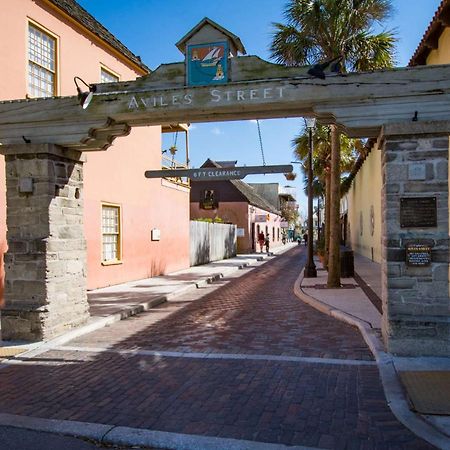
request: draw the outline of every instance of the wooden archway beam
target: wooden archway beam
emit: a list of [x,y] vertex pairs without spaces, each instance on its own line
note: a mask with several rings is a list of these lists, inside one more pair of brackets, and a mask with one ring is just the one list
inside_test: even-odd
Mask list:
[[[170,87],[164,89],[164,66],[147,77],[131,82],[100,85],[98,91],[88,108],[84,110],[79,106],[76,97],[11,101],[0,103],[0,143],[9,145],[22,144],[25,138],[35,144],[50,143],[82,151],[105,150],[116,137],[126,135],[133,126],[157,125],[169,123],[200,122],[288,117],[315,116],[321,123],[337,123],[350,136],[376,137],[384,124],[410,122],[417,112],[418,121],[450,120],[450,66],[429,66],[339,75],[328,75],[324,81],[306,75],[303,69],[285,68],[267,63],[264,79],[249,80],[249,69],[245,70],[243,64],[252,65],[252,58],[237,58],[235,73],[242,73],[225,86],[185,87],[181,77],[175,83],[172,78],[167,83]],[[261,67],[261,60],[255,59]]]

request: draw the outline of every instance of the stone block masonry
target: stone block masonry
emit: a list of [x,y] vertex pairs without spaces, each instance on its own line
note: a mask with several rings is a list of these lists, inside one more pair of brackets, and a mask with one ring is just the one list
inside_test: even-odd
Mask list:
[[83,158],[80,152],[66,150],[58,146],[47,144],[0,146],[0,152],[5,155],[7,192],[7,232],[8,250],[5,256],[5,293],[6,307],[2,310],[1,319],[2,339],[35,341],[49,339],[84,323],[89,316],[86,289],[86,246],[83,227]]
[[[386,126],[382,138],[382,162],[383,184],[382,202],[383,292],[383,336],[389,352],[406,356],[428,355],[433,356],[450,356],[449,277],[448,265],[449,259],[448,157],[449,147],[448,133],[436,134],[434,124],[411,124]],[[437,226],[421,227],[401,227],[400,206],[401,199],[411,197],[436,197],[437,215]],[[431,247],[431,265],[422,267],[414,267],[406,265],[406,245],[415,243]],[[415,176],[418,170],[422,175]]]

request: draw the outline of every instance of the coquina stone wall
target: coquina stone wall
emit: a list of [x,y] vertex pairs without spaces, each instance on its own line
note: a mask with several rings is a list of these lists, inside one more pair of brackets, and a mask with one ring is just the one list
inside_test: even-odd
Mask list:
[[53,145],[39,145],[27,144],[18,146],[1,146],[0,152],[5,155],[7,190],[7,229],[8,251],[5,256],[5,294],[6,306],[1,313],[1,331],[3,339],[41,340],[50,338],[79,325],[86,321],[89,315],[86,292],[86,246],[83,227],[83,209],[82,205],[83,175],[82,157],[80,152],[68,151]]
[[[396,354],[409,356],[424,355],[450,355],[449,280],[449,221],[448,198],[448,158],[449,144],[448,133],[437,134],[437,127],[431,123],[426,125],[416,124],[386,127],[382,139],[382,162],[383,184],[382,209],[382,241],[383,253],[382,257],[383,297],[383,335],[389,351]],[[403,198],[435,197],[437,206],[437,227],[401,227],[400,204]],[[409,244],[419,244],[431,248],[431,264],[421,267],[406,265],[406,249]]]

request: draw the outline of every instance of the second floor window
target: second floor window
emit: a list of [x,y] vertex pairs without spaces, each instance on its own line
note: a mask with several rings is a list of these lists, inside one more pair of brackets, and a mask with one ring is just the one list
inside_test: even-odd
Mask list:
[[28,35],[28,94],[33,97],[50,97],[56,95],[56,39],[36,26],[29,24]]
[[119,77],[116,75],[110,72],[102,67],[101,70],[101,78],[100,82],[102,83],[117,82],[119,81]]

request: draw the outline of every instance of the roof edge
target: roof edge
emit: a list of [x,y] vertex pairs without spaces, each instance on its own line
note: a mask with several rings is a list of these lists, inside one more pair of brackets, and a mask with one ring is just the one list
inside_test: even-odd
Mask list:
[[244,55],[247,53],[239,37],[225,28],[220,25],[207,17],[205,17],[189,31],[175,44],[178,49],[185,55],[185,42],[191,38],[195,33],[205,25],[208,24],[215,28],[222,33],[228,36],[232,41],[239,52]]
[[143,75],[151,73],[151,69],[141,61],[141,58],[132,52],[103,25],[97,20],[75,0],[42,0],[44,4],[48,5],[79,25],[116,52],[117,52],[133,66],[139,68]]
[[[427,57],[436,45],[436,43],[432,41],[437,41],[444,30],[447,26],[446,24],[450,23],[449,19],[450,15],[450,2],[447,0],[442,0],[422,38],[408,64],[408,66],[425,65]],[[447,16],[447,20],[443,19],[446,14]]]

